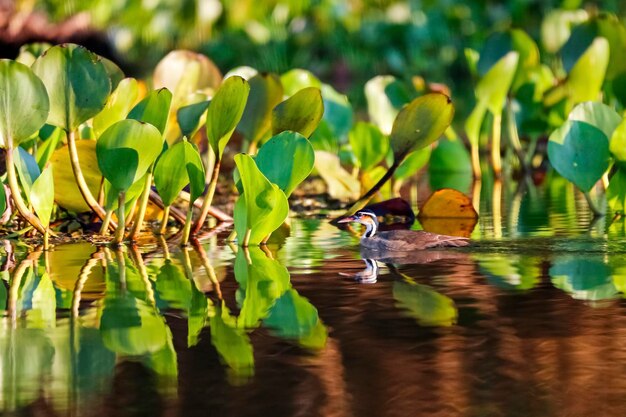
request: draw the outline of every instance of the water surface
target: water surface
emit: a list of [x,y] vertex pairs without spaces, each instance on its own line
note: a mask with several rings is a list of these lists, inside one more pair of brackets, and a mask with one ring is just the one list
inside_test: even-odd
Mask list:
[[581,197],[566,183],[557,179],[539,187],[483,187],[479,221],[472,233],[474,247],[417,254],[414,258],[363,262],[356,236],[319,219],[293,218],[289,235],[265,250],[255,248],[245,251],[226,245],[227,229],[189,249],[153,245],[117,252],[87,244],[63,245],[48,254],[27,250],[13,243],[1,251],[2,281],[0,288],[0,411],[6,416],[377,416],[626,416],[626,305],[622,299],[626,286],[626,242],[624,221],[592,220]]

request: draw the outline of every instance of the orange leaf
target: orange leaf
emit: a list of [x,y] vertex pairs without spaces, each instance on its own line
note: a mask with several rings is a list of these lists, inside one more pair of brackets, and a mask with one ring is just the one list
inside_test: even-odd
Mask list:
[[444,188],[434,192],[423,205],[418,216],[419,219],[426,218],[466,218],[477,219],[478,215],[473,206],[471,199],[462,193],[456,190],[448,188]]

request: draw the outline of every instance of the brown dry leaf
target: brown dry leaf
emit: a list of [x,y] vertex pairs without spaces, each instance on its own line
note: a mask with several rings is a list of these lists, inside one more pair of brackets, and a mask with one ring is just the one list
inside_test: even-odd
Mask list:
[[429,232],[446,235],[467,237],[469,238],[477,222],[478,216],[473,206],[471,199],[462,193],[456,190],[448,188],[444,188],[433,193],[423,205],[419,213],[418,218],[424,230]]
[[473,206],[471,199],[464,194],[456,190],[448,188],[444,188],[436,191],[432,194],[422,206],[418,216],[420,221],[424,218],[464,218],[477,219],[478,215]]

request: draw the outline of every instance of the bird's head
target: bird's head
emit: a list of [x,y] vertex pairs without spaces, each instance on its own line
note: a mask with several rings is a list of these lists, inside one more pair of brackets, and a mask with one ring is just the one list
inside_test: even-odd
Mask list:
[[342,219],[337,222],[340,223],[344,223],[355,222],[363,225],[366,227],[366,231],[363,237],[371,237],[375,234],[378,229],[379,223],[376,215],[373,211],[367,210],[362,210],[351,216]]

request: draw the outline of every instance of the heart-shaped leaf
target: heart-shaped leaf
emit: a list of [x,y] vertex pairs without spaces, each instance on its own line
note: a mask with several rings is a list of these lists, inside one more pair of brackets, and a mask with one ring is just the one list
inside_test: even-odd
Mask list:
[[248,155],[239,154],[234,157],[239,172],[244,192],[239,197],[235,206],[234,215],[235,228],[240,244],[244,244],[245,238],[249,232],[248,244],[259,244],[282,224],[288,216],[289,210],[288,202],[284,192],[276,185],[271,183],[261,172],[252,158]]
[[626,119],[624,119],[614,130],[610,138],[610,146],[609,148],[612,155],[618,162],[618,164],[622,165],[626,164]]
[[378,126],[383,133],[387,135],[391,133],[394,121],[399,112],[400,108],[411,100],[410,96],[396,79],[392,76],[377,76],[369,80],[365,85],[365,94],[368,106],[368,114],[371,121]]
[[73,131],[82,123],[99,113],[104,107],[111,90],[111,83],[105,67],[98,56],[81,46],[70,44],[64,44],[51,47],[33,63],[33,70],[41,79],[45,85],[50,99],[50,112],[48,118],[48,123],[62,128],[67,131]]
[[34,157],[21,147],[18,147],[13,150],[15,166],[19,176],[19,181],[22,189],[28,200],[30,195],[32,186],[41,173],[40,169]]
[[97,115],[93,119],[93,128],[97,138],[111,125],[116,122],[126,118],[137,98],[139,90],[137,80],[133,78],[125,78],[119,82],[118,86],[108,99],[104,109]]
[[236,129],[251,143],[255,143],[262,139],[270,131],[272,111],[276,105],[282,101],[283,95],[283,88],[278,76],[274,74],[257,74],[249,80],[250,91],[244,112]]
[[548,156],[551,163],[558,173],[573,183],[583,192],[588,192],[607,170],[609,166],[610,157],[608,137],[601,130],[585,122],[568,120],[563,126],[553,132],[550,136],[548,144]]
[[163,135],[167,126],[168,117],[172,100],[172,94],[167,88],[160,88],[162,89],[152,91],[131,110],[127,118],[136,120],[153,125]]
[[332,153],[324,151],[315,151],[315,165],[316,171],[326,183],[328,187],[328,194],[333,198],[345,201],[348,200],[354,200],[358,198],[360,193],[360,182],[342,167],[338,156]]
[[419,97],[403,108],[395,119],[390,138],[390,144],[394,154],[394,159],[399,163],[411,152],[429,145],[438,139],[450,125],[454,114],[454,107],[449,97],[439,93],[434,93]]
[[220,157],[225,147],[242,117],[250,91],[250,86],[247,81],[237,75],[226,79],[217,91],[211,101],[208,108],[206,125],[208,141],[214,152]]
[[353,152],[356,157],[359,168],[364,171],[368,171],[375,166],[387,155],[389,148],[389,139],[373,124],[362,122],[358,122],[349,133],[349,141]]
[[120,121],[112,125],[105,131],[97,142],[96,151],[100,170],[105,178],[110,181],[114,188],[119,191],[127,191],[131,185],[142,177],[160,154],[163,147],[163,138],[157,128],[150,124],[128,119]]
[[54,186],[53,171],[51,166],[48,166],[38,177],[33,184],[30,194],[30,201],[36,213],[44,227],[48,227],[49,225],[54,203]]
[[284,89],[285,96],[289,97],[301,90],[308,87],[315,87],[320,88],[322,84],[320,80],[314,75],[310,71],[298,68],[295,68],[281,75],[280,79]]
[[317,87],[308,87],[299,91],[289,98],[276,106],[272,112],[272,130],[274,135],[286,131],[298,132],[305,137],[310,137],[317,127],[324,113],[324,107],[321,92]]
[[18,62],[1,59],[0,64],[0,148],[14,147],[31,136],[43,126],[48,116],[50,103],[44,84],[33,72],[29,67]]
[[293,191],[300,183],[306,179],[313,169],[315,161],[315,153],[312,146],[308,140],[300,134],[293,132],[284,132],[273,137],[263,145],[255,159],[257,165],[259,169],[269,181],[276,185],[289,197]]
[[196,200],[203,192],[205,187],[205,173],[201,158],[196,148],[185,139],[170,148],[161,155],[156,165],[154,173],[154,181],[160,196],[166,206],[171,205],[185,186],[190,183],[190,197],[192,202]]
[[622,117],[614,110],[610,107],[600,102],[588,101],[577,105],[570,113],[568,117],[568,120],[585,122],[603,131],[607,138],[611,138],[615,129],[622,121]]

